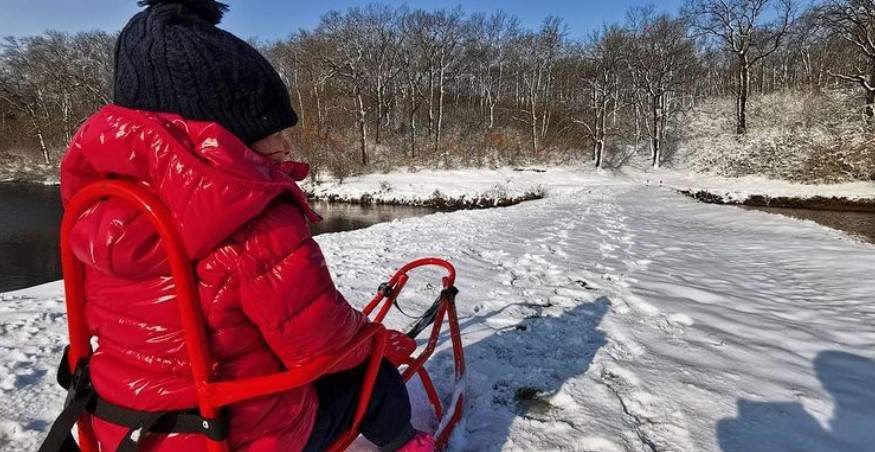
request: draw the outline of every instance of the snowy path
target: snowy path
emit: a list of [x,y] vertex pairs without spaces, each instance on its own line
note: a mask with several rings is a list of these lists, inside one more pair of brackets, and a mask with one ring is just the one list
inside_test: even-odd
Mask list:
[[[459,269],[459,303],[469,370],[466,422],[454,440],[453,450],[716,451],[875,451],[875,305],[871,301],[874,290],[875,248],[814,224],[761,213],[697,203],[665,190],[609,178],[586,186],[556,188],[547,199],[501,209],[437,214],[319,238],[343,293],[360,305],[395,267],[412,258],[434,254],[450,257]],[[32,450],[62,399],[50,375],[65,331],[58,284],[5,295],[0,308],[0,450]],[[429,303],[438,289],[414,277],[402,301],[415,310]],[[437,376],[450,373],[450,359],[444,352],[431,365]],[[396,316],[397,327],[407,320]]]

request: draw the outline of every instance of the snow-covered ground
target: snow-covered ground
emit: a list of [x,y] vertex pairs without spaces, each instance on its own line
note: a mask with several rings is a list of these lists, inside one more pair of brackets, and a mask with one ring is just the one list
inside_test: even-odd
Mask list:
[[0,161],[0,182],[21,182],[48,185],[55,185],[59,184],[58,170],[56,166],[44,164],[18,161]]
[[[707,451],[875,451],[875,278],[875,247],[815,224],[764,213],[698,203],[669,189],[631,177],[566,170],[543,173],[503,170],[481,175],[375,175],[370,182],[346,181],[343,190],[379,191],[381,180],[406,197],[429,196],[436,188],[446,193],[480,193],[501,182],[512,191],[542,185],[548,197],[506,208],[436,214],[318,237],[340,288],[355,305],[362,306],[380,282],[405,261],[428,254],[448,257],[459,267],[459,305],[469,371],[465,421],[452,442],[452,450]],[[0,450],[33,450],[64,399],[53,383],[53,369],[64,342],[65,324],[60,283],[0,295]],[[435,280],[414,278],[401,300],[409,310],[424,309],[436,293]],[[451,358],[444,348],[429,365],[439,380],[451,373]],[[407,319],[396,315],[390,323],[402,327]]]
[[357,202],[364,199],[380,203],[414,205],[429,204],[441,199],[453,202],[475,201],[482,199],[496,201],[530,198],[532,194],[540,194],[545,190],[548,182],[550,186],[579,183],[584,172],[577,168],[552,168],[548,170],[536,168],[505,168],[496,169],[420,170],[415,172],[401,171],[386,174],[374,173],[341,180],[330,178],[319,184],[306,183],[303,188],[316,198]]
[[805,184],[756,176],[750,176],[731,178],[677,171],[666,170],[654,172],[630,172],[629,176],[640,181],[664,185],[680,190],[692,192],[704,191],[718,196],[728,203],[741,203],[753,196],[762,196],[772,198],[783,197],[805,199],[816,197],[833,198],[844,198],[850,200],[875,200],[875,182],[852,182],[836,184]]
[[875,182],[856,182],[840,184],[804,184],[753,176],[729,178],[670,169],[655,170],[631,166],[617,171],[595,171],[588,167],[549,167],[445,170],[422,170],[415,172],[402,171],[385,174],[376,173],[342,180],[329,179],[318,185],[304,185],[308,191],[319,198],[357,201],[365,197],[377,202],[412,204],[429,203],[437,194],[446,199],[473,199],[481,197],[500,198],[520,198],[532,193],[566,191],[590,184],[593,177],[597,177],[600,183],[624,183],[632,181],[647,185],[664,186],[686,191],[706,191],[716,195],[731,203],[739,203],[752,196],[808,198],[819,197],[875,200]]

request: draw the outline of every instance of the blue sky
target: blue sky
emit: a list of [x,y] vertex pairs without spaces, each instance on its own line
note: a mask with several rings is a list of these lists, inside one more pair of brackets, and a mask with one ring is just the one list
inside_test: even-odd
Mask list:
[[[478,0],[474,1],[444,0],[386,0],[378,3],[431,9],[461,5],[466,12],[482,11],[487,12],[500,8],[519,17],[525,25],[535,29],[547,15],[555,15],[565,18],[572,36],[582,36],[606,23],[623,20],[625,12],[630,6],[652,4],[665,11],[676,12],[683,0]],[[73,32],[96,29],[117,31],[138,8],[135,0],[0,0],[0,36],[17,36],[38,34],[47,29],[54,29]],[[281,38],[300,28],[312,28],[323,14],[332,9],[344,9],[373,2],[348,0],[225,0],[232,6],[221,26],[245,38],[256,36],[263,39]]]

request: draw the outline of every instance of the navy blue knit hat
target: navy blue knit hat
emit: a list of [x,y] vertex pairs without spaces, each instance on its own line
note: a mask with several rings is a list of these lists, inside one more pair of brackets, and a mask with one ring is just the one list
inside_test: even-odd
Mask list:
[[188,119],[218,122],[245,143],[251,143],[296,124],[297,116],[292,108],[287,87],[271,64],[253,47],[230,33],[216,27],[228,6],[212,0],[140,0],[139,5],[148,7],[131,18],[120,34],[115,48],[114,103],[123,107],[160,112],[177,113]]

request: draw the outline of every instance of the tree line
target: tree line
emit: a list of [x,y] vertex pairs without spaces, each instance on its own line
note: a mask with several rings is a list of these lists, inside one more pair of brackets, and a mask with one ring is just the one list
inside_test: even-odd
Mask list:
[[[358,172],[409,166],[441,167],[591,161],[593,165],[618,164],[633,151],[649,152],[651,164],[659,167],[680,139],[679,124],[688,110],[711,97],[735,98],[735,132],[743,136],[750,127],[746,106],[750,96],[782,90],[822,90],[846,87],[859,93],[860,121],[875,122],[875,0],[825,0],[803,5],[797,0],[688,0],[677,14],[660,13],[653,7],[630,8],[623,23],[610,24],[584,37],[571,37],[561,17],[548,17],[538,29],[525,28],[515,16],[502,12],[466,14],[461,8],[426,10],[376,4],[326,13],[314,29],[295,32],[285,39],[254,43],[273,63],[287,83],[301,123],[290,132],[298,156],[339,177]],[[72,34],[50,31],[38,36],[5,39],[0,50],[0,159],[28,158],[48,163],[56,162],[72,133],[87,116],[110,100],[114,34],[100,31]]]

